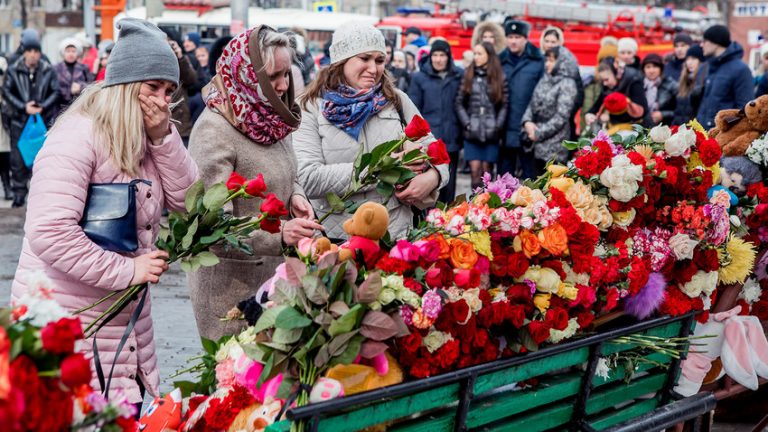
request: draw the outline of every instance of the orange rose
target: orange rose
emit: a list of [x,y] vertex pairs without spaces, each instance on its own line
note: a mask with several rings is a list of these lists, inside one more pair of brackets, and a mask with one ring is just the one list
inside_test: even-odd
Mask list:
[[547,227],[538,233],[538,239],[540,242],[542,247],[549,251],[553,256],[561,256],[567,249],[567,244],[568,240],[566,231],[559,223],[555,223]]
[[528,230],[522,230],[518,236],[520,243],[521,249],[524,254],[528,259],[540,253],[541,249],[541,245],[536,235]]
[[436,241],[440,248],[439,259],[445,259],[449,258],[451,248],[449,244],[441,234],[433,234],[424,240],[429,240]]
[[450,261],[454,268],[465,269],[472,269],[478,260],[479,257],[471,242],[459,239],[451,239],[450,242],[451,249],[450,256]]
[[454,215],[466,216],[469,211],[469,203],[465,201],[461,203],[461,204],[450,209],[446,213],[446,220],[450,220]]
[[490,195],[488,192],[484,192],[475,196],[472,200],[473,203],[477,205],[482,205],[487,204],[490,199]]

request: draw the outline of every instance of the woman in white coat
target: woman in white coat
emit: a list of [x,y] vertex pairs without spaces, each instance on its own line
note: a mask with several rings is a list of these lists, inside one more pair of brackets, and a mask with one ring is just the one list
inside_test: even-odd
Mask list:
[[[355,24],[342,27],[334,33],[330,50],[331,62],[307,88],[302,103],[302,123],[293,136],[293,143],[298,162],[299,181],[320,218],[331,209],[325,197],[329,191],[341,195],[347,191],[352,179],[354,161],[359,151],[370,152],[376,145],[401,137],[405,124],[420,113],[407,95],[395,88],[385,68],[385,41],[381,32],[372,26]],[[426,164],[417,164],[408,167],[418,174],[387,203],[390,217],[389,231],[392,238],[403,238],[414,221],[411,206],[422,209],[435,205],[439,189],[448,181],[447,164],[436,167]],[[327,235],[332,238],[346,238],[341,225],[350,215],[335,214],[328,217],[324,223]],[[350,198],[356,203],[369,201],[384,202],[383,197],[370,187]],[[428,145],[434,138],[430,136],[421,145]]]

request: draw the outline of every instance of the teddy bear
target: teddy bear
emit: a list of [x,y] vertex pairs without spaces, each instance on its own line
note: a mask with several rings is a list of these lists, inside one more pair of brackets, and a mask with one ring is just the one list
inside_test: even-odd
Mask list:
[[709,131],[709,136],[717,140],[723,151],[723,156],[739,156],[744,154],[752,142],[768,131],[768,95],[764,95],[746,104],[743,110],[733,109],[720,110],[715,117],[715,127]]
[[720,164],[721,168],[720,175],[720,184],[738,196],[744,196],[749,185],[762,181],[762,174],[759,166],[744,156],[727,156],[720,159]]
[[386,207],[381,204],[373,202],[366,202],[357,209],[351,218],[345,221],[343,225],[344,230],[351,238],[339,247],[339,261],[353,260],[357,258],[357,251],[361,252],[366,268],[372,268],[381,253],[379,242],[387,233],[389,222],[389,215]]

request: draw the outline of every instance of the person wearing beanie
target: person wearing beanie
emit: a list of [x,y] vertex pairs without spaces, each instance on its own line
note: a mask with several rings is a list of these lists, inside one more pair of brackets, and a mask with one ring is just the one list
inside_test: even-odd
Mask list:
[[[125,17],[116,24],[119,34],[104,83],[90,85],[55,122],[35,160],[26,215],[25,236],[15,279],[12,285],[12,302],[31,290],[26,276],[33,271],[43,271],[57,288],[51,294],[54,300],[70,313],[93,304],[110,292],[116,292],[134,284],[156,283],[168,267],[166,253],[154,250],[163,208],[185,212],[185,193],[198,179],[197,167],[183,146],[180,135],[170,120],[170,95],[178,84],[178,71],[173,53],[158,28],[149,22]],[[100,364],[111,377],[111,386],[106,397],[121,392],[140,409],[145,389],[153,397],[159,396],[159,377],[151,312],[151,296],[146,295],[118,313],[100,329],[93,341],[97,347]],[[147,180],[129,193],[135,194],[137,250],[109,251],[90,239],[79,223],[86,216],[90,184],[126,184],[135,179]],[[79,314],[84,324],[91,322],[113,304],[109,301]],[[97,391],[104,390],[95,371],[90,382]],[[90,342],[82,346],[87,357],[95,355]],[[122,214],[127,210],[116,201],[110,210]],[[118,351],[118,343],[127,331],[124,349]],[[132,329],[127,326],[135,310],[137,318]]]
[[461,85],[464,70],[454,64],[450,45],[444,40],[437,39],[432,42],[429,55],[425,55],[419,71],[412,75],[408,95],[427,122],[431,125],[434,136],[445,141],[450,159],[448,185],[441,190],[438,200],[442,202],[452,202],[455,197],[455,186],[459,153],[462,147],[461,128],[454,107],[454,101]]
[[673,119],[676,102],[676,97],[678,89],[677,82],[670,77],[662,75],[665,68],[661,55],[654,53],[650,53],[643,59],[642,64],[644,79],[644,85],[646,100],[650,117],[650,124],[655,125],[661,124],[670,125]]
[[641,64],[640,59],[637,54],[639,48],[636,39],[625,37],[618,40],[617,45],[619,68],[621,69],[626,67],[630,67],[639,70],[641,69]]
[[715,25],[708,28],[703,35],[702,49],[704,56],[708,58],[708,69],[701,104],[695,118],[707,129],[713,128],[715,115],[720,111],[726,109],[742,109],[754,96],[754,91],[752,74],[749,67],[743,61],[744,49],[737,41],[731,41],[729,29],[722,25]]
[[524,113],[531,100],[534,89],[544,72],[544,59],[541,51],[528,41],[530,25],[524,21],[508,20],[504,23],[507,48],[499,55],[508,88],[509,106],[506,122],[506,130],[502,137],[502,146],[500,150],[497,174],[501,175],[508,173],[521,178],[535,178],[536,171],[532,148],[523,149],[521,142],[522,125],[521,121]]
[[195,49],[200,46],[201,42],[201,38],[199,33],[195,32],[188,32],[185,36],[183,42],[184,53],[194,53]]
[[[25,28],[21,33],[19,45],[16,50],[8,59],[9,65],[15,63],[18,59],[22,57],[26,46],[37,49],[38,51],[42,51],[39,32],[35,29],[31,28]],[[46,62],[51,63],[49,59],[45,54],[41,54],[41,59]]]
[[82,46],[79,40],[74,38],[66,38],[59,44],[59,50],[62,57],[62,61],[54,66],[58,82],[59,94],[59,112],[65,110],[82,91],[88,83],[92,82],[94,78],[86,66],[79,61],[82,51]]
[[670,60],[665,64],[664,71],[664,76],[672,78],[676,82],[677,82],[684,67],[687,50],[692,46],[693,42],[691,36],[683,32],[681,32],[676,34],[673,40],[673,52]]
[[417,27],[408,27],[403,33],[405,40],[405,45],[412,45],[418,48],[428,45],[426,38],[422,35],[422,31]]
[[106,67],[110,56],[115,44],[112,40],[105,39],[101,41],[98,45],[98,60],[94,64],[93,72],[95,76],[95,81],[99,82],[104,80],[106,76]]
[[[317,77],[306,89],[301,102],[302,123],[292,137],[298,163],[298,180],[319,216],[331,213],[323,223],[327,236],[333,238],[348,238],[342,225],[348,217],[342,214],[334,214],[326,196],[329,192],[341,195],[346,192],[353,178],[353,166],[359,152],[369,152],[378,145],[401,137],[405,126],[417,115],[422,115],[408,95],[397,89],[385,67],[386,49],[383,32],[370,24],[355,23],[340,27],[332,35],[330,50],[330,65],[320,70]],[[389,233],[393,239],[403,238],[413,225],[412,205],[421,210],[435,204],[439,191],[449,180],[448,166],[444,164],[434,167],[423,164],[408,166],[417,175],[403,188],[399,188],[386,205],[389,211]],[[375,191],[369,190],[354,194],[350,199],[354,202],[370,201],[384,203],[384,198]],[[436,140],[430,133],[416,143],[407,143],[405,150],[428,145]],[[436,133],[445,125],[432,123],[430,128]],[[439,99],[438,92],[428,95],[432,99]]]
[[755,99],[763,95],[768,94],[768,43],[763,43],[760,49],[760,58],[762,63],[763,75],[759,79],[756,89],[755,94]]
[[700,105],[703,94],[704,86],[708,68],[702,49],[700,45],[692,45],[686,53],[685,66],[678,83],[678,91],[676,97],[676,104],[672,124],[677,125],[685,124],[694,119]]
[[11,174],[10,183],[13,194],[13,200],[12,207],[23,207],[28,191],[28,184],[31,172],[19,150],[19,140],[29,117],[39,115],[46,126],[51,124],[58,109],[58,81],[53,67],[42,58],[39,42],[35,40],[26,40],[21,57],[9,65],[4,79],[1,98],[5,106],[4,115],[10,136],[11,152],[10,156]]
[[[206,185],[225,182],[233,171],[252,179],[262,174],[270,191],[285,204],[290,216],[282,221],[276,232],[272,233],[263,230],[253,233],[250,243],[255,251],[251,256],[220,249],[214,252],[222,258],[220,264],[188,273],[188,284],[198,330],[202,337],[217,340],[225,335],[238,333],[245,327],[243,322],[218,320],[236,303],[253,295],[253,287],[259,287],[274,274],[276,267],[282,262],[281,251],[285,245],[292,246],[324,228],[314,221],[315,214],[299,182],[296,157],[292,142],[302,121],[301,110],[296,100],[294,76],[291,72],[294,49],[290,34],[279,32],[268,26],[258,26],[236,35],[225,47],[217,63],[217,74],[201,92],[206,106],[196,123],[191,136],[189,149],[200,170],[200,176]],[[239,218],[259,214],[260,200],[250,200],[226,209]]]

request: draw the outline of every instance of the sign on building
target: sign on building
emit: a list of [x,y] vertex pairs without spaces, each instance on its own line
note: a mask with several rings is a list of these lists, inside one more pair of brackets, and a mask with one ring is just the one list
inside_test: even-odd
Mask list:
[[768,17],[768,2],[754,3],[750,3],[740,2],[734,4],[734,8],[733,17]]
[[337,5],[335,0],[321,0],[313,2],[313,10],[317,12],[335,12],[337,9]]

